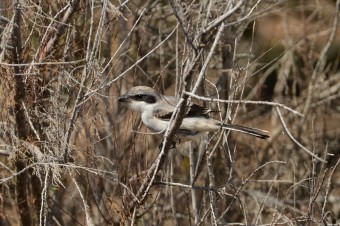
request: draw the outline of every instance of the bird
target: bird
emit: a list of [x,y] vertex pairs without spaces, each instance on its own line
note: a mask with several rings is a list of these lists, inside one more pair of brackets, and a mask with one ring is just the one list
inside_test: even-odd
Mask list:
[[[175,110],[176,106],[180,99],[174,96],[169,96],[163,95],[153,88],[146,86],[135,86],[122,96],[118,97],[118,102],[126,104],[132,110],[141,114],[141,120],[152,132],[161,134],[165,132],[169,125],[172,115]],[[191,140],[208,132],[217,131],[220,129],[235,131],[250,135],[258,138],[265,139],[269,138],[269,132],[264,130],[243,126],[233,124],[223,123],[215,119],[210,116],[211,110],[197,104],[190,103],[182,122],[176,134],[178,144],[179,143]]]

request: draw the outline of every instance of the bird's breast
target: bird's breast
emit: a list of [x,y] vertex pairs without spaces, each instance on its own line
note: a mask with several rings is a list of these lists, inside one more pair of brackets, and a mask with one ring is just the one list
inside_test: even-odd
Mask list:
[[143,113],[142,116],[142,120],[145,125],[151,130],[154,132],[164,132],[166,129],[168,125],[168,122],[160,119],[156,117],[151,114]]

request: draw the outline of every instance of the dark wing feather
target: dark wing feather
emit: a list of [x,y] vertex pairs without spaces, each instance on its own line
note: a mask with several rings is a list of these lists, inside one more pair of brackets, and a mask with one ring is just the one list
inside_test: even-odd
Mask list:
[[158,118],[164,120],[170,120],[171,116],[172,116],[173,112],[167,112],[165,113],[164,111],[160,110],[155,110],[153,115]]
[[211,111],[209,109],[196,104],[192,104],[188,110],[187,115],[186,113],[186,117],[199,117],[210,118],[209,114]]
[[[189,108],[185,117],[197,117],[210,118],[209,113],[211,112],[209,109],[196,104],[192,104]],[[169,112],[165,114],[162,114],[155,112],[155,116],[163,120],[170,120],[171,116],[172,116],[173,112]]]

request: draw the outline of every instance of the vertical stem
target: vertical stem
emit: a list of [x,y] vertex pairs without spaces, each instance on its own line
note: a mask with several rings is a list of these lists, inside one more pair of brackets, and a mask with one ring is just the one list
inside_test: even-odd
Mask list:
[[[178,220],[176,214],[177,213],[175,203],[176,199],[175,198],[174,191],[174,187],[172,186],[170,186],[170,195],[172,211],[174,221],[174,225],[178,226]],[[170,181],[173,182],[174,182],[174,159],[173,152],[169,153],[171,154],[170,159],[171,159],[170,164]]]
[[[195,176],[196,164],[197,162],[195,161],[196,157],[193,149],[191,141],[189,144],[190,162],[190,184],[193,185],[194,185]],[[199,219],[199,217],[197,205],[197,196],[196,191],[193,187],[191,190],[192,206],[194,218],[194,223],[195,225],[198,223]]]
[[207,154],[207,164],[209,180],[209,195],[211,210],[211,219],[212,225],[216,225],[216,195],[212,189],[213,188],[215,188],[215,175],[213,171],[212,159],[212,155],[210,154],[214,151],[210,151],[210,153],[208,149]]
[[[21,73],[21,66],[14,66],[15,78],[15,117],[17,129],[18,136],[20,140],[26,140],[28,137],[29,130],[28,130],[26,118],[24,110],[21,103],[25,100],[26,92],[24,77],[17,75]],[[27,172],[18,175],[16,183],[17,202],[20,216],[21,224],[29,226],[32,224],[31,217],[29,209],[27,188],[28,186],[28,181]],[[22,57],[21,28],[21,12],[20,7],[19,0],[14,3],[14,22],[12,36],[12,40],[14,47],[12,52],[13,60],[15,64],[20,64],[22,61],[21,57]],[[24,169],[26,165],[26,163],[20,159],[22,157],[18,157],[15,164],[18,172]]]

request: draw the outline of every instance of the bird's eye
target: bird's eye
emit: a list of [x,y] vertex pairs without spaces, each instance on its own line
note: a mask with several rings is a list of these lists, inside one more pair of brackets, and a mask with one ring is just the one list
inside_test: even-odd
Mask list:
[[133,99],[137,101],[143,101],[150,104],[155,103],[156,101],[155,97],[151,95],[140,94],[136,94],[138,95],[133,96]]
[[139,94],[140,95],[135,95],[135,99],[138,100],[142,100],[143,99],[143,95]]

